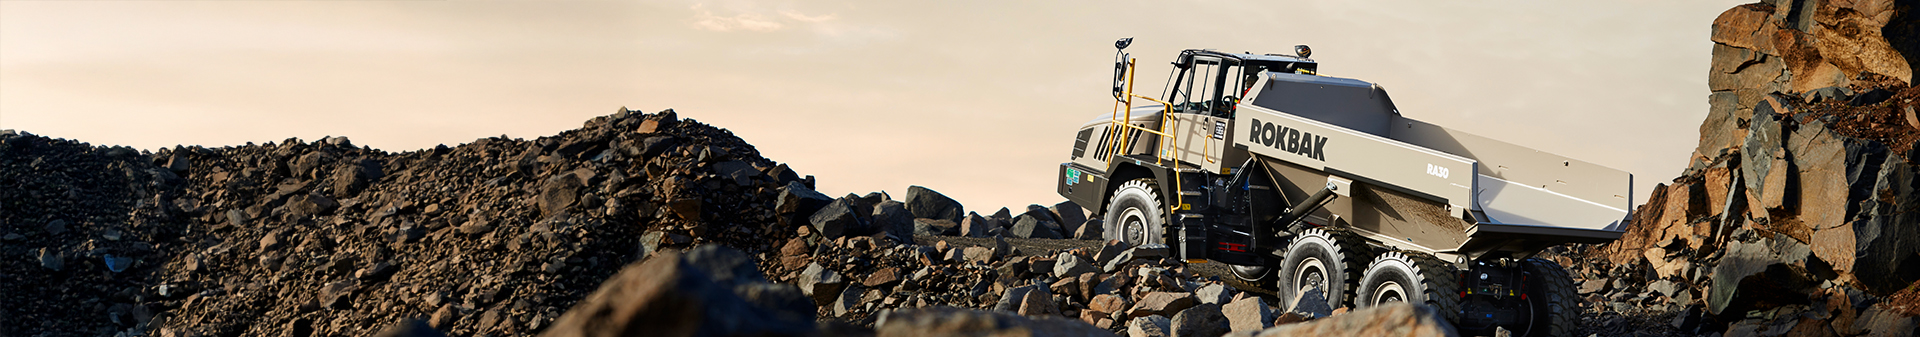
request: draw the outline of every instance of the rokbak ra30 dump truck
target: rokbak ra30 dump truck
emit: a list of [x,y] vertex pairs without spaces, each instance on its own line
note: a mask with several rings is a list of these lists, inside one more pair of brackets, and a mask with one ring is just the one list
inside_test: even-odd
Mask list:
[[1626,172],[1408,118],[1400,113],[1382,88],[1366,81],[1318,75],[1308,47],[1298,45],[1293,55],[1184,50],[1177,56],[1167,86],[1158,98],[1133,93],[1134,61],[1123,51],[1131,39],[1117,41],[1114,84],[1115,112],[1081,126],[1069,162],[1061,164],[1058,193],[1079,204],[1090,206],[1103,221],[1105,237],[1136,245],[1165,245],[1181,259],[1225,263],[1241,281],[1273,286],[1284,304],[1316,288],[1330,307],[1365,307],[1393,301],[1425,302],[1467,335],[1491,335],[1500,328],[1521,336],[1561,336],[1573,333],[1578,308],[1571,280],[1561,265],[1534,256],[1548,247],[1568,243],[1604,243],[1618,238],[1630,216],[1632,176]]

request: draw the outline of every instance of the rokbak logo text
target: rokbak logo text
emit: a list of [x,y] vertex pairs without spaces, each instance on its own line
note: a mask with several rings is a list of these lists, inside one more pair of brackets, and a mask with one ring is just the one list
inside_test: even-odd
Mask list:
[[1249,134],[1249,141],[1280,150],[1323,161],[1325,160],[1323,150],[1328,140],[1327,138],[1284,126],[1263,122],[1257,119],[1251,119]]

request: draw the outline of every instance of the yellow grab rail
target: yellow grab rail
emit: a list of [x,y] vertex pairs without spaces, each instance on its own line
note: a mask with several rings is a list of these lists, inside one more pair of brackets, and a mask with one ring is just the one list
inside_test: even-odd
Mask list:
[[[1177,121],[1171,114],[1172,103],[1146,96],[1133,93],[1135,64],[1134,60],[1128,59],[1126,65],[1124,95],[1124,99],[1115,103],[1116,111],[1110,117],[1110,126],[1106,131],[1108,139],[1123,138],[1108,142],[1106,152],[1107,167],[1111,168],[1114,155],[1120,150],[1131,150],[1131,137],[1127,137],[1125,129],[1137,130],[1157,135],[1163,140],[1157,144],[1155,151],[1156,165],[1165,165],[1165,160],[1170,159],[1174,162],[1175,171],[1173,179],[1175,203],[1167,205],[1169,215],[1185,206],[1184,195],[1178,192],[1182,191],[1178,168],[1185,155],[1182,151],[1174,151],[1173,158],[1167,158],[1166,149],[1170,144],[1178,145],[1178,138],[1176,134],[1165,130],[1177,130]],[[1162,104],[1160,131],[1130,124],[1133,99],[1137,97]]]

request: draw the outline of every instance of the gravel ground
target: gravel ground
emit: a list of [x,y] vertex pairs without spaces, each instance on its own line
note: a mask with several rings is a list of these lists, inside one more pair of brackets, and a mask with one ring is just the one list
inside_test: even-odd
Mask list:
[[[1669,323],[1676,313],[1642,310],[1629,314],[1593,309],[1592,305],[1583,303],[1580,315],[1580,335],[1623,336],[1681,336]],[[1258,294],[1271,303],[1278,303],[1271,284],[1256,285],[1240,281],[1231,275],[1225,264],[1214,262],[1187,265],[1191,271],[1206,277],[1215,277],[1241,290]],[[1018,255],[1024,256],[1031,252],[1053,251],[1077,248],[1099,249],[1103,242],[1099,240],[1067,240],[1006,238],[1007,242],[1016,248]],[[977,246],[988,247],[992,245],[992,238],[975,238],[952,236],[917,236],[915,241],[928,243],[943,241],[957,247]]]

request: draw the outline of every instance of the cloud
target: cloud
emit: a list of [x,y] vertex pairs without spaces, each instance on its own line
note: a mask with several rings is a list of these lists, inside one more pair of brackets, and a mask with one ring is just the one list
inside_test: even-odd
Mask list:
[[781,9],[774,11],[762,9],[775,6],[751,5],[736,2],[719,4],[716,10],[710,10],[705,3],[696,3],[691,6],[694,16],[693,24],[697,28],[710,31],[723,32],[745,31],[754,32],[773,32],[803,26],[827,24],[837,19],[837,14],[826,14],[812,15],[791,9]]
[[747,12],[735,14],[731,16],[719,16],[704,8],[703,4],[694,4],[691,9],[696,12],[694,24],[697,28],[721,32],[726,32],[743,30],[761,32],[768,32],[781,30],[785,28],[785,24],[768,18],[758,13]]
[[797,21],[809,23],[820,23],[833,20],[837,17],[832,14],[821,15],[817,16],[810,16],[794,11],[788,10],[784,10],[779,13],[790,19]]

